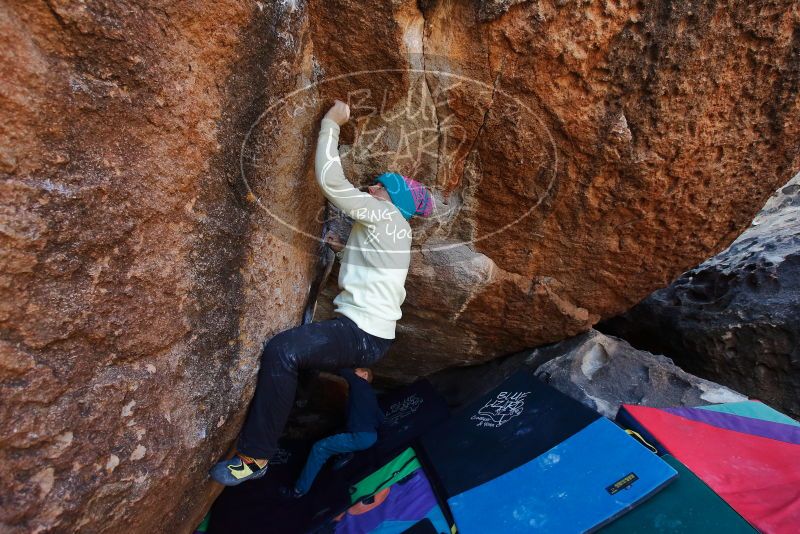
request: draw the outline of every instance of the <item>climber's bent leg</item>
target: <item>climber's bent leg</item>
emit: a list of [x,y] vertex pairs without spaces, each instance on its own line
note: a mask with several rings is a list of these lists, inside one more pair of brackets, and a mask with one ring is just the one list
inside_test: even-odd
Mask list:
[[310,368],[331,371],[346,367],[368,367],[375,363],[386,353],[392,340],[380,338],[366,333],[347,317],[340,316],[335,319],[302,325],[280,333],[271,339],[263,350],[256,391],[244,426],[237,444],[238,452],[256,459],[269,459],[274,453],[293,404],[296,390],[298,370]]
[[306,463],[295,485],[295,495],[301,496],[307,493],[320,470],[328,459],[335,454],[349,453],[366,449],[372,446],[377,440],[377,432],[358,432],[354,433],[343,433],[334,435],[316,442],[313,446]]

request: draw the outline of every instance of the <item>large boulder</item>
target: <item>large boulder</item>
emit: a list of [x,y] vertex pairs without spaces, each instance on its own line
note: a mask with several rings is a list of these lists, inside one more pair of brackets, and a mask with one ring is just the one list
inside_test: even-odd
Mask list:
[[[730,2],[667,2],[596,4],[565,2],[421,2],[422,13],[402,1],[368,14],[341,1],[314,13],[319,31],[332,37],[323,59],[324,70],[342,90],[362,90],[353,96],[355,121],[345,128],[343,158],[349,176],[360,183],[389,168],[424,181],[435,189],[439,207],[435,219],[412,223],[416,243],[397,340],[378,372],[401,382],[452,365],[478,362],[587,331],[596,321],[621,313],[686,269],[723,249],[745,228],[772,191],[800,168],[798,77],[798,14],[790,1],[761,6]],[[381,26],[389,21],[378,42],[362,50],[363,26]],[[395,43],[366,73],[349,74],[382,49],[385,40]],[[399,86],[406,89],[408,97],[394,101]],[[332,285],[324,297],[329,300],[337,290]],[[390,71],[399,64],[403,75]]]
[[[285,7],[235,1],[203,1],[191,3],[57,2],[4,2],[0,8],[0,106],[3,118],[0,139],[0,532],[177,532],[196,526],[219,488],[209,481],[206,469],[226,451],[239,429],[254,386],[259,349],[265,338],[297,323],[306,296],[314,258],[313,242],[297,234],[279,234],[272,219],[248,201],[240,177],[240,148],[247,132],[265,108],[265,95],[293,90],[303,54],[286,39],[302,36],[299,14]],[[263,163],[258,172],[298,177],[311,154],[274,129],[261,128],[260,143],[281,157]],[[285,178],[268,195],[297,196],[295,203],[279,201],[286,219],[318,233],[318,223],[307,217],[322,200],[313,188],[299,196],[297,183]],[[311,121],[287,124],[296,135],[312,136]]]
[[624,337],[637,346],[669,355],[684,368],[696,374],[730,386],[771,404],[796,417],[800,417],[800,175],[797,175],[771,198],[746,231],[725,251],[682,275],[668,287],[655,292],[627,313],[604,324],[603,329]]
[[719,403],[746,401],[747,397],[724,386],[697,377],[682,370],[665,356],[638,350],[623,340],[593,330],[574,338],[538,349],[530,356],[535,359],[547,359],[545,363],[536,368],[536,375],[545,382],[596,410],[605,416],[613,419],[622,404],[631,404],[656,407],[687,406],[700,406]]
[[665,356],[638,350],[623,340],[591,330],[572,338],[477,365],[446,369],[427,377],[453,407],[458,407],[498,386],[508,377],[520,368],[529,368],[543,381],[613,420],[622,403],[658,407],[685,406],[700,406],[717,403],[745,401],[747,397],[728,388],[685,372]]
[[343,161],[353,181],[363,182],[387,169],[413,175],[433,187],[440,205],[435,219],[413,223],[417,241],[397,343],[381,372],[400,381],[454,364],[468,363],[583,332],[599,319],[618,313],[690,266],[722,249],[747,223],[769,193],[798,166],[798,14],[790,0],[764,4],[654,1],[649,3],[493,2],[216,1],[137,3],[120,0],[6,2],[0,8],[2,85],[0,255],[0,444],[3,531],[181,531],[192,527],[218,489],[208,482],[205,470],[232,444],[250,400],[262,341],[299,321],[318,254],[322,199],[314,183],[312,153],[319,119],[334,97],[350,99],[354,120],[342,130]]

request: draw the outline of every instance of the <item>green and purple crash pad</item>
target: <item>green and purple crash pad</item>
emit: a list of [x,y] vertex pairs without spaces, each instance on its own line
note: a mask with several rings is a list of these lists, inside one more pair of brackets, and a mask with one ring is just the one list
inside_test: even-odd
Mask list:
[[417,458],[415,452],[412,448],[408,448],[402,453],[366,477],[350,487],[351,505],[364,498],[372,496],[409,475],[416,470],[421,467],[420,463]]
[[352,506],[344,513],[336,517],[331,530],[337,534],[398,534],[406,532],[411,529],[420,532],[433,532],[437,534],[450,534],[452,525],[442,509],[429,480],[413,449],[408,449],[350,488]]

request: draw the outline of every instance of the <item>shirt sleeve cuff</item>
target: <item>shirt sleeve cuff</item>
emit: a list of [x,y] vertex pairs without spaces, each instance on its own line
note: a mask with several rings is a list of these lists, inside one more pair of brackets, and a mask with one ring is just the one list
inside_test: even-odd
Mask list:
[[340,129],[340,126],[333,120],[329,118],[325,117],[324,117],[321,122],[321,128],[323,128],[327,127],[334,131],[334,132],[338,133]]

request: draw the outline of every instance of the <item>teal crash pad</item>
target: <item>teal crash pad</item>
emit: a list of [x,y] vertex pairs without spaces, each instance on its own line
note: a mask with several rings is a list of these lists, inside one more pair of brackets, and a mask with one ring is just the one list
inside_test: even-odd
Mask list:
[[670,455],[660,457],[678,472],[678,478],[653,497],[599,531],[604,534],[650,534],[655,533],[688,534],[692,533],[703,534],[722,532],[729,534],[753,534],[758,533],[744,519],[685,466]]

